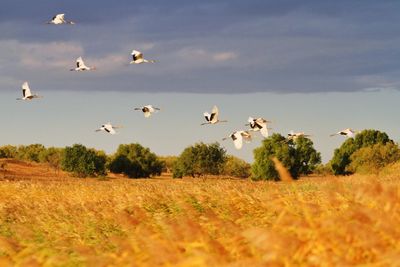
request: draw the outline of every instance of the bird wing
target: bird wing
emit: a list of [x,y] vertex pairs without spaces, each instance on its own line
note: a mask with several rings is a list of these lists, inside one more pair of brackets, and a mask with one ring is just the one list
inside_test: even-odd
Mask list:
[[260,130],[261,135],[266,138],[269,136],[269,132],[267,127],[265,126],[266,127],[262,127]]
[[218,120],[219,111],[217,107],[218,106],[214,106],[212,110],[212,112],[210,116],[210,122],[217,122]]
[[64,20],[65,14],[58,14],[54,17],[57,19]]
[[23,97],[28,97],[32,95],[31,92],[31,90],[30,90],[28,82],[24,82],[22,86],[23,93]]
[[203,114],[207,122],[208,121],[209,123],[211,115],[207,112],[204,112]]
[[143,55],[140,51],[134,50],[133,50],[131,54],[133,57],[133,61],[140,60],[138,59],[143,59]]
[[251,136],[250,132],[246,131],[242,131],[241,133],[240,131],[240,134],[242,137],[246,142],[250,142],[252,139],[252,134]]
[[243,145],[243,138],[241,133],[239,132],[235,132],[232,136],[232,137],[234,144],[235,148],[237,149],[241,149]]
[[77,67],[78,68],[86,67],[85,66],[85,64],[82,58],[83,57],[79,57],[79,59],[78,57],[76,61]]
[[148,111],[151,113],[155,112],[155,110],[152,105],[147,105],[144,107],[147,107]]

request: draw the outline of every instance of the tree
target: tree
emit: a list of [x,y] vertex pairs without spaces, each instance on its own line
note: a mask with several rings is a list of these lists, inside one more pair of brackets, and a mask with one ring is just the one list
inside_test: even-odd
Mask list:
[[131,178],[147,178],[156,175],[160,175],[164,166],[163,162],[159,160],[155,154],[151,152],[149,148],[146,148],[137,143],[135,144],[123,144],[119,146],[117,151],[109,164],[109,168],[111,172],[116,173],[122,173],[126,175]]
[[389,142],[393,143],[386,133],[375,130],[363,130],[362,132],[357,134],[354,138],[349,138],[342,144],[340,148],[335,149],[333,158],[331,159],[330,163],[332,170],[335,175],[344,175],[353,173],[347,168],[351,163],[351,157],[353,153],[362,148],[372,146],[376,144],[385,144]]
[[204,175],[217,175],[221,174],[226,160],[226,153],[225,149],[220,146],[219,143],[207,144],[202,143],[198,143],[193,146],[188,147],[181,153],[176,162],[173,168],[173,178],[181,178],[184,176],[192,176],[192,177]]
[[99,175],[106,175],[105,165],[106,159],[104,155],[99,153],[92,149],[88,149],[84,146],[80,144],[75,144],[71,147],[66,147],[63,154],[61,161],[61,165],[63,170],[70,172],[74,174],[79,177],[83,177]]
[[251,165],[245,161],[234,156],[229,155],[231,156],[228,156],[223,169],[223,174],[229,176],[241,178],[246,178],[250,176],[251,174]]
[[59,148],[51,147],[41,151],[41,153],[39,155],[39,161],[43,163],[47,163],[54,171],[56,175],[57,174],[61,166],[61,161],[64,150],[65,149]]
[[400,150],[397,144],[390,142],[385,143],[387,144],[381,144],[379,143],[371,146],[363,147],[359,149],[352,154],[350,158],[351,162],[347,168],[347,170],[351,172],[364,173],[371,173],[378,174],[381,169],[388,165],[396,162],[400,160]]
[[0,147],[0,158],[16,158],[17,154],[17,147],[9,145],[4,146]]
[[176,162],[178,158],[177,156],[159,156],[159,158],[163,163],[163,168],[162,172],[172,173],[173,167]]
[[17,152],[17,158],[21,160],[36,162],[40,162],[39,157],[39,155],[44,151],[47,149],[41,144],[30,144],[32,145],[24,146],[22,145],[18,147]]
[[301,175],[305,175],[310,174],[321,161],[320,153],[313,148],[313,142],[309,139],[305,137],[300,137],[295,140],[288,140],[283,136],[277,133],[263,140],[261,147],[255,149],[254,152],[255,161],[252,166],[252,179],[257,180],[279,180],[279,175],[272,160],[272,157],[276,157],[290,173],[293,178],[297,178]]

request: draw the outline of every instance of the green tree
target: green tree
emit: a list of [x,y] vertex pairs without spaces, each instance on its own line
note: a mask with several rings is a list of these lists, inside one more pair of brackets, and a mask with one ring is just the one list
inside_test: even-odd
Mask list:
[[17,147],[9,145],[4,146],[0,147],[0,158],[16,158],[17,156]]
[[44,151],[47,149],[41,144],[33,144],[26,146],[22,145],[18,147],[17,152],[17,159],[28,161],[36,162],[40,162],[39,157],[39,155]]
[[184,176],[192,176],[192,177],[204,175],[218,175],[222,173],[223,169],[226,159],[226,153],[225,149],[221,147],[219,143],[207,144],[202,143],[198,143],[193,146],[187,147],[181,154],[178,158],[173,168],[173,178],[181,178]]
[[234,156],[230,155],[231,156],[227,156],[227,159],[223,169],[223,174],[229,176],[241,178],[246,178],[250,176],[251,174],[251,165],[245,161]]
[[54,171],[57,174],[61,166],[61,160],[64,152],[64,148],[60,148],[50,147],[40,152],[39,157],[39,161],[43,163],[47,163]]
[[362,148],[372,146],[376,144],[385,144],[389,142],[393,143],[386,133],[375,130],[364,130],[359,133],[353,138],[349,138],[342,144],[340,148],[335,149],[333,158],[331,159],[330,163],[332,170],[335,175],[344,175],[353,173],[347,168],[351,163],[351,157],[353,153]]
[[109,168],[111,172],[116,173],[122,173],[126,175],[131,178],[147,178],[156,175],[160,175],[164,166],[163,162],[159,160],[155,154],[151,152],[149,148],[146,148],[137,143],[135,144],[123,144],[119,146],[117,151],[109,164]]
[[387,142],[386,144],[379,143],[371,146],[363,147],[359,149],[352,154],[350,158],[351,162],[347,168],[349,172],[366,173],[371,173],[378,174],[381,169],[388,165],[396,162],[400,160],[400,150],[397,144],[391,142]]
[[320,153],[313,148],[313,142],[309,139],[305,137],[300,137],[295,140],[288,140],[283,136],[277,133],[263,140],[261,147],[254,149],[254,155],[255,161],[252,166],[252,179],[257,180],[279,180],[279,176],[271,157],[276,157],[288,170],[293,178],[297,178],[301,175],[305,175],[310,174],[321,161]]
[[99,175],[106,175],[105,166],[106,159],[104,156],[100,155],[93,149],[88,149],[84,146],[80,144],[75,144],[71,147],[66,147],[63,154],[61,161],[61,165],[63,170],[70,172],[74,174],[79,177],[83,177]]
[[163,168],[162,172],[172,173],[173,167],[176,162],[178,158],[177,156],[159,156],[159,158],[163,163]]

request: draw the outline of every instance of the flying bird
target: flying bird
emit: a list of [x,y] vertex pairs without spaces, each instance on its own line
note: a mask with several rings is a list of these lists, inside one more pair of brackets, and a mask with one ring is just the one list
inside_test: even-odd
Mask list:
[[48,21],[47,24],[52,24],[56,25],[65,24],[70,24],[72,25],[76,23],[72,21],[69,21],[65,20],[65,14],[58,14],[54,16],[51,21]]
[[131,54],[132,56],[132,62],[131,60],[130,64],[134,64],[149,63],[154,63],[157,61],[153,60],[148,60],[143,58],[143,53],[139,51],[135,50],[133,50]]
[[217,107],[218,106],[214,106],[210,115],[208,112],[204,112],[203,114],[207,122],[201,124],[201,125],[210,124],[214,124],[223,122],[227,122],[227,120],[219,120],[218,115],[219,115],[219,111]]
[[348,129],[345,129],[334,134],[329,135],[332,136],[340,135],[350,137],[354,137],[358,131],[356,131],[350,128],[346,128]]
[[303,132],[298,132],[290,131],[292,132],[288,133],[288,140],[295,140],[299,138],[300,137],[309,137],[312,135],[308,135]]
[[96,70],[96,67],[94,66],[89,67],[85,65],[84,61],[83,61],[82,57],[80,57],[76,59],[76,68],[70,69],[70,71],[85,71]]
[[249,125],[252,131],[260,131],[261,135],[267,138],[269,135],[269,131],[267,130],[271,129],[267,127],[267,124],[272,122],[262,118],[255,118],[249,117],[248,120],[249,123],[245,125]]
[[29,86],[28,82],[24,82],[22,85],[22,93],[23,97],[21,98],[17,98],[17,100],[31,100],[35,98],[41,98],[43,97],[36,94],[32,94]]
[[149,118],[152,114],[153,113],[154,113],[160,110],[160,108],[154,107],[151,105],[146,105],[146,106],[135,108],[133,109],[135,110],[139,110],[143,112],[145,118]]
[[249,131],[246,131],[240,130],[234,132],[227,137],[222,139],[223,140],[227,140],[225,139],[231,138],[233,141],[235,148],[239,150],[240,149],[242,148],[243,144],[243,140],[248,143],[249,142],[252,140],[252,137]]
[[122,126],[114,126],[109,122],[110,123],[103,124],[99,129],[95,130],[96,132],[103,131],[104,131],[112,135],[116,134],[117,132],[116,133],[115,129],[122,128]]

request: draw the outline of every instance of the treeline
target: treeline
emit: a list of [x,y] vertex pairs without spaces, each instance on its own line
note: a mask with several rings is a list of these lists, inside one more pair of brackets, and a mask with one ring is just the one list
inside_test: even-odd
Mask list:
[[40,144],[36,144],[25,146],[13,146],[9,145],[0,147],[0,158],[12,158],[27,161],[46,163],[53,168],[56,172],[60,169],[69,172],[78,177],[97,176],[104,176],[109,172],[124,175],[131,178],[145,178],[159,175],[163,172],[172,173],[173,178],[181,178],[185,176],[198,177],[210,175],[218,175],[242,178],[250,178],[254,180],[280,180],[272,158],[277,158],[288,170],[294,179],[314,173],[320,174],[347,175],[355,173],[370,173],[377,174],[388,165],[400,163],[400,148],[386,133],[375,130],[364,130],[352,138],[346,139],[340,147],[334,151],[334,157],[326,164],[322,166],[320,153],[315,150],[313,142],[309,138],[301,137],[291,140],[279,134],[275,134],[263,140],[261,146],[254,150],[254,161],[252,165],[236,157],[227,154],[225,149],[218,143],[207,144],[197,143],[184,149],[179,156],[173,156],[161,157],[139,144],[121,144],[113,155],[108,155],[102,151],[89,148],[79,144],[62,148],[51,147],[47,148]]

